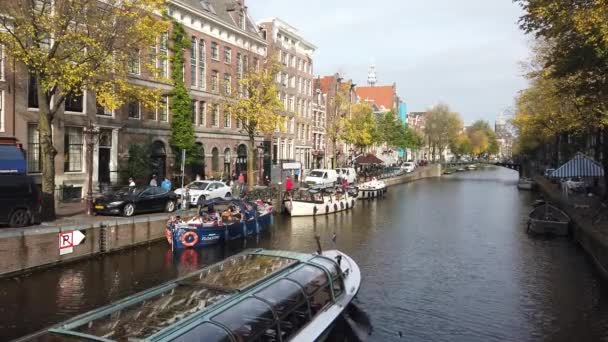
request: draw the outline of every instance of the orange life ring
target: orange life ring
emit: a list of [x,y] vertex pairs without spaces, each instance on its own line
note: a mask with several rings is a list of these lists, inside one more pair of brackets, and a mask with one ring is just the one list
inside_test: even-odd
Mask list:
[[[198,243],[198,235],[194,232],[191,231],[184,233],[181,238],[181,240],[182,244],[186,247],[192,247]],[[191,241],[189,242],[188,243],[188,238],[191,237],[192,237]]]

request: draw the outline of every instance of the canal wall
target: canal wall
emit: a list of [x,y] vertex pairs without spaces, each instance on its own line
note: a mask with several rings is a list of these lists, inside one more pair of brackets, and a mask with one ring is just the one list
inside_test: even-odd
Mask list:
[[573,225],[572,224],[573,237],[590,257],[597,269],[604,279],[608,280],[608,222],[601,222],[593,224],[593,217],[595,214],[590,208],[575,208],[573,204],[564,199],[558,186],[552,183],[542,176],[536,176],[534,179],[540,190],[551,203],[556,205],[571,217]]
[[417,168],[414,172],[391,178],[385,179],[383,180],[387,186],[392,186],[415,181],[428,178],[440,177],[442,174],[442,168],[440,164],[434,164],[429,166]]
[[[74,261],[103,253],[116,251],[165,238],[165,228],[168,214],[158,214],[129,218],[117,218],[113,220],[87,225],[79,225],[55,227],[12,229],[0,230],[0,277],[5,277],[42,267],[46,267]],[[73,253],[60,255],[60,233],[78,230],[84,234],[85,238],[80,245],[73,246]]]

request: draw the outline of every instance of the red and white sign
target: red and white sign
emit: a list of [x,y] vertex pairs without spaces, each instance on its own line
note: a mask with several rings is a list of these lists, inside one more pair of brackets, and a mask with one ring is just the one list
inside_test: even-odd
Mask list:
[[59,254],[62,255],[69,254],[73,252],[73,247],[80,244],[84,240],[85,236],[81,231],[75,230],[77,231],[61,232],[59,234]]

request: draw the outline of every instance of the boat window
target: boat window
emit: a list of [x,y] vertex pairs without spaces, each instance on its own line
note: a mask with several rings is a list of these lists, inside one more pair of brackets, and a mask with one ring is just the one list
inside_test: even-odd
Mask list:
[[[101,317],[86,321],[82,325],[75,327],[72,331],[115,340],[141,339],[150,336],[167,327],[186,316],[204,310],[209,306],[226,298],[228,294],[222,291],[207,288],[193,284],[181,285],[139,302]],[[188,279],[182,283],[186,283],[192,280]]]
[[286,258],[270,256],[250,254],[245,256],[240,255],[228,259],[204,272],[198,282],[213,288],[222,288],[230,290],[242,289],[256,283],[264,278],[281,270],[295,263],[295,260]]
[[322,266],[329,271],[332,278],[332,279],[336,278],[339,274],[338,266],[337,263],[330,259],[323,257],[316,257],[311,261],[314,263],[318,264]]
[[306,265],[293,272],[286,277],[299,283],[303,287],[305,291],[308,296],[312,294],[321,287],[328,284],[328,278],[326,273],[321,268],[314,266],[310,265]]
[[310,322],[310,317],[308,304],[309,303],[305,302],[289,313],[284,317],[280,321],[280,328],[282,341],[286,341],[293,337],[296,334],[305,326]]
[[294,309],[303,302],[306,302],[306,298],[300,287],[295,283],[286,279],[282,279],[257,292],[255,296],[260,298],[270,303],[278,316],[281,317],[288,312]]
[[172,341],[179,342],[201,341],[210,342],[230,342],[232,341],[228,333],[222,328],[214,324],[210,323],[204,323],[199,325],[188,331],[182,335]]
[[219,323],[228,328],[234,335],[238,341],[279,341],[278,334],[277,323],[274,318],[273,312],[269,305],[255,298],[250,297],[225,310],[212,318],[212,321]]
[[310,297],[309,297],[311,313],[313,317],[322,309],[332,300],[331,296],[331,292],[328,283],[316,292]]

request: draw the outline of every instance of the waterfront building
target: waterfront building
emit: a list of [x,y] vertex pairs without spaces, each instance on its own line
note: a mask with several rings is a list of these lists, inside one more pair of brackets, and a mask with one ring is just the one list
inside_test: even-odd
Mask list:
[[[200,161],[186,170],[187,178],[201,177],[218,177],[246,169],[247,154],[260,152],[247,150],[248,137],[240,131],[239,123],[222,105],[227,94],[238,86],[238,82],[249,68],[256,68],[266,57],[268,45],[247,12],[244,0],[212,0],[206,1],[172,0],[167,3],[167,12],[171,18],[182,24],[192,41],[191,48],[185,51],[184,80],[192,98],[192,122],[195,130],[196,142],[201,148]],[[82,94],[69,95],[63,108],[53,123],[54,145],[58,152],[56,160],[57,199],[78,198],[84,195],[83,187],[88,173],[85,157],[88,148],[85,142],[84,129],[90,122],[100,133],[94,146],[92,170],[94,189],[99,189],[99,185],[122,183],[121,173],[129,157],[129,147],[137,143],[148,148],[152,165],[149,174],[156,173],[160,180],[166,175],[171,178],[176,168],[174,154],[169,145],[172,119],[169,96],[172,86],[167,80],[170,74],[170,33],[160,33],[155,45],[147,51],[137,51],[129,70],[132,83],[161,89],[163,94],[156,108],[148,109],[138,102],[131,102],[113,110],[98,106],[93,92],[85,90]],[[5,58],[5,51],[0,50],[0,136],[16,136],[27,153],[28,173],[41,183],[41,156],[40,141],[37,129],[38,107],[34,78],[29,77],[25,67]],[[143,66],[150,62],[158,68],[160,75],[151,75]],[[140,179],[139,184],[148,180]]]
[[272,141],[272,160],[274,165],[279,165],[281,161],[300,161],[305,170],[313,167],[313,120],[313,55],[317,47],[306,40],[297,29],[277,17],[258,21],[259,28],[269,47],[269,57],[277,58],[283,68],[277,76],[278,94],[279,98],[284,104],[284,115],[286,119],[286,128],[283,132],[278,131],[267,139]]

